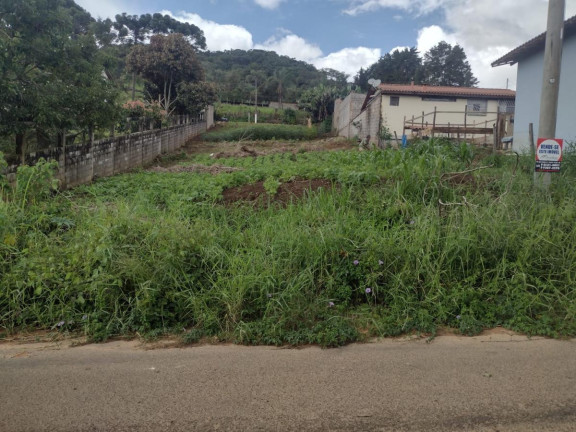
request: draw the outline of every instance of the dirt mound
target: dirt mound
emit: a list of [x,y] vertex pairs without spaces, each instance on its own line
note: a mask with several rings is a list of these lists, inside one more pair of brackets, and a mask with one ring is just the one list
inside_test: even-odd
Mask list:
[[322,188],[327,189],[331,189],[334,187],[331,181],[324,179],[315,179],[311,180],[296,180],[284,183],[279,186],[276,194],[270,195],[264,187],[263,181],[255,183],[227,189],[223,193],[223,202],[228,205],[232,204],[245,202],[257,205],[266,205],[270,202],[279,203],[285,206],[292,201],[300,199],[307,193],[311,191],[315,191]]
[[223,173],[229,173],[241,170],[241,168],[233,167],[228,167],[219,165],[215,165],[209,166],[198,164],[194,164],[190,165],[176,165],[168,167],[155,166],[149,169],[149,171],[160,173],[178,173],[182,172],[203,173],[207,173],[215,175]]
[[219,159],[223,158],[244,157],[256,157],[261,156],[267,154],[264,152],[260,152],[250,149],[245,146],[241,146],[239,150],[237,151],[225,152],[221,152],[210,155],[214,158]]

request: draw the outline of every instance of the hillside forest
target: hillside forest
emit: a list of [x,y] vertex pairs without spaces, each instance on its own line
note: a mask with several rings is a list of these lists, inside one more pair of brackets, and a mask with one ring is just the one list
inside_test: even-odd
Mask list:
[[458,85],[473,86],[477,84],[462,48],[442,42],[421,57],[415,48],[387,54],[369,68],[360,70],[354,79],[337,70],[319,69],[308,63],[263,50],[211,52],[207,50],[205,35],[197,26],[158,13],[138,15],[119,14],[113,19],[97,20],[72,0],[0,0],[0,149],[12,163],[24,159],[24,155],[31,151],[57,145],[69,145],[105,137],[112,133],[137,131],[144,124],[156,127],[166,125],[170,116],[183,115],[196,116],[209,104],[241,104],[265,106],[272,102],[297,104],[316,123],[330,121],[335,99],[346,96],[352,90],[367,91],[369,78],[396,83],[415,81],[435,85]]

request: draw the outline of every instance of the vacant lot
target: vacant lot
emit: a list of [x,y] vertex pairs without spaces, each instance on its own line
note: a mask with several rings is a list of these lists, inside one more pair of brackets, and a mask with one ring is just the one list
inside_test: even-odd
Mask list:
[[190,343],[206,338],[252,344],[316,344],[334,346],[370,337],[417,332],[434,335],[439,328],[451,327],[464,334],[475,334],[488,327],[501,326],[527,333],[560,337],[576,334],[576,260],[574,172],[570,153],[549,195],[532,188],[533,161],[515,156],[480,154],[465,144],[436,141],[413,143],[408,150],[358,151],[354,143],[336,139],[305,141],[192,142],[181,154],[169,156],[148,169],[107,179],[53,196],[46,181],[50,166],[41,166],[22,172],[16,190],[4,188],[0,209],[0,325],[6,335],[23,328],[82,333],[95,340],[136,333],[150,338],[170,332]]

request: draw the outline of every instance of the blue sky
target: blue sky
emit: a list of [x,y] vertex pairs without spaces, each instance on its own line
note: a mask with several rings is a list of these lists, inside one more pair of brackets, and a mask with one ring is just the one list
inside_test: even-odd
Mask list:
[[[214,51],[229,49],[266,49],[311,63],[320,68],[329,67],[342,71],[353,77],[360,67],[367,67],[383,55],[398,47],[417,47],[422,54],[441,40],[462,46],[482,87],[515,87],[516,67],[490,68],[490,62],[545,30],[547,11],[547,0],[75,0],[96,17],[112,17],[117,13],[125,12],[132,14],[163,12],[181,20],[193,23],[203,29],[207,39],[208,49]],[[576,0],[567,0],[566,18],[576,14]]]

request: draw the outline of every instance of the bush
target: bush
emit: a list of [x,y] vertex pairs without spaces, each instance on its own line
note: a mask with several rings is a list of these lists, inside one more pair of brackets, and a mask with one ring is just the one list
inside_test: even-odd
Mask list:
[[235,125],[233,124],[228,127],[209,132],[202,135],[202,139],[209,142],[256,140],[311,140],[317,138],[317,130],[314,128],[309,128],[302,126],[274,125],[261,124],[251,125]]

